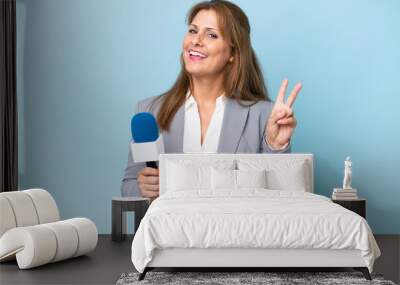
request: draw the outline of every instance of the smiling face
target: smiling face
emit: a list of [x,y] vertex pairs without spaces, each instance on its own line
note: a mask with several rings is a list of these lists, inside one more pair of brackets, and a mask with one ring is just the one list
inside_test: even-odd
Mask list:
[[198,12],[189,26],[183,42],[183,59],[186,71],[193,76],[197,77],[212,76],[217,76],[223,72],[224,68],[231,58],[231,47],[223,38],[220,30],[218,24],[217,14],[212,10],[202,10]]

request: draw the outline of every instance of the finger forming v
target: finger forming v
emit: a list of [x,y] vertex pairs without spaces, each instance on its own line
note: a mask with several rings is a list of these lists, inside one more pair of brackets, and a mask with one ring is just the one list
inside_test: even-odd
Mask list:
[[278,102],[282,102],[283,104],[284,98],[288,84],[288,80],[286,79],[284,79],[281,84],[276,101]]
[[297,83],[296,85],[289,96],[287,100],[286,104],[288,107],[292,107],[296,99],[296,98],[302,87],[301,83]]

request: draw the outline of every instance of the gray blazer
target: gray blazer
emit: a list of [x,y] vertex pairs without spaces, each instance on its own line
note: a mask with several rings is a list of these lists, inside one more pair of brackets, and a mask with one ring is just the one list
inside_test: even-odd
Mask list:
[[[228,99],[226,103],[222,125],[218,147],[218,153],[286,153],[290,152],[290,145],[282,151],[275,151],[268,147],[264,138],[265,125],[272,109],[273,103],[268,101],[260,101],[251,106],[242,106],[234,99]],[[169,132],[162,132],[165,153],[183,153],[184,114],[184,103],[178,110],[171,123]],[[138,163],[133,162],[131,151],[129,146],[129,151],[127,164],[121,186],[121,192],[122,196],[140,196],[137,181],[137,173],[147,165],[144,162]],[[155,96],[145,99],[138,102],[136,112],[150,112],[156,117],[159,110],[161,100],[157,100],[153,107],[150,109],[151,101],[157,97]]]

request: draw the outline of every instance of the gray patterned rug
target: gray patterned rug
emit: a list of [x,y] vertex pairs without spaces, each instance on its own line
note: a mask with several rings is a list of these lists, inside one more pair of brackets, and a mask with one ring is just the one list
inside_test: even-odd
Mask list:
[[372,274],[373,281],[366,280],[361,272],[159,272],[151,271],[146,274],[145,280],[138,281],[139,273],[123,273],[115,285],[154,284],[160,285],[167,284],[178,285],[191,284],[211,284],[215,285],[220,284],[226,285],[241,284],[262,284],[275,285],[280,284],[284,285],[311,284],[345,285],[350,284],[363,284],[396,285],[392,281],[384,280],[382,276]]

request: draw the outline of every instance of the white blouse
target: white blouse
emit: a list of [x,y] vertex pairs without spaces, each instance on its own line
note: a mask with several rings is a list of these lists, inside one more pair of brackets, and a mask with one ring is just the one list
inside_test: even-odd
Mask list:
[[197,103],[195,99],[189,90],[186,95],[185,107],[184,126],[183,151],[185,153],[202,152],[213,153],[217,153],[223,118],[227,97],[223,94],[218,97],[217,96],[215,109],[213,113],[202,145],[201,144],[201,126]]
[[[202,146],[201,143],[201,126],[197,103],[189,90],[186,95],[185,107],[184,126],[183,151],[185,153],[196,153],[200,152],[207,153],[217,153],[223,118],[226,102],[228,98],[223,94],[216,98],[216,106],[211,118]],[[265,135],[264,139],[269,148],[276,151],[284,150],[288,146],[289,142],[279,149],[274,149],[269,143]]]

